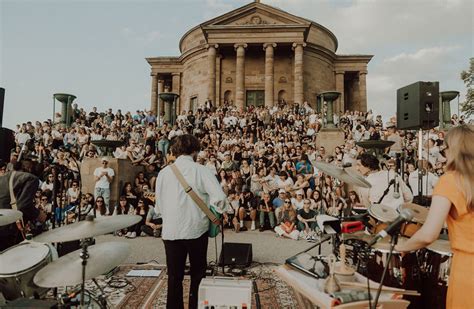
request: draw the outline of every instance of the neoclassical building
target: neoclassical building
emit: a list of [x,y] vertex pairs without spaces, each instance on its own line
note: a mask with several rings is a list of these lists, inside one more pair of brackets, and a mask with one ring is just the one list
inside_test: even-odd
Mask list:
[[316,106],[322,92],[336,90],[343,94],[335,105],[335,112],[347,109],[367,111],[366,85],[367,65],[372,55],[336,55],[338,44],[336,36],[328,29],[317,23],[288,13],[277,8],[262,3],[258,0],[196,26],[183,35],[179,43],[181,55],[177,57],[154,57],[146,59],[151,67],[152,86],[151,91],[151,111],[164,111],[163,106],[158,94],[164,91],[170,91],[180,95],[177,107],[179,111],[195,109],[209,99],[216,105],[222,105],[225,101],[232,102],[238,107],[253,105],[273,106],[279,102],[291,103],[308,101],[312,106]]

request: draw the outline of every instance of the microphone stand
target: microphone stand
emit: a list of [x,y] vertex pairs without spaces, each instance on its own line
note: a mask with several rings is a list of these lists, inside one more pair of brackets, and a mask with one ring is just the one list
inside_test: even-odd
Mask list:
[[390,264],[391,258],[393,254],[394,248],[398,242],[398,238],[399,232],[397,229],[396,233],[393,233],[391,240],[389,254],[386,265],[385,264],[384,268],[380,282],[374,301],[372,308],[372,309],[376,309],[381,292],[383,284],[388,268]]

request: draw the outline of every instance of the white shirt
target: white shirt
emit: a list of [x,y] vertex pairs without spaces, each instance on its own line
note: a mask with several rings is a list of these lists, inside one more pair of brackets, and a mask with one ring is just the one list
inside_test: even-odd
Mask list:
[[[439,179],[439,177],[430,172],[428,172],[428,174],[422,176],[422,194],[426,196],[432,196],[433,192],[433,190]],[[419,191],[418,186],[418,170],[415,171],[410,173],[408,181],[412,190],[414,196],[418,196]]]
[[[107,177],[104,175],[96,182],[95,187],[96,188],[101,188],[108,189],[110,188],[110,184]],[[101,175],[103,171],[106,171],[109,176],[112,177],[115,175],[114,170],[111,168],[109,168],[97,167],[94,172],[94,176],[100,177],[99,176]]]
[[[389,184],[389,180],[393,179],[395,173],[391,170],[388,178],[388,173],[385,169],[381,171],[375,172],[368,175],[365,179],[373,186],[370,188],[364,188],[358,187],[358,193],[362,204],[367,205],[377,203],[382,196]],[[411,202],[413,199],[413,195],[408,187],[402,180],[398,174],[397,175],[399,182],[399,188],[400,198],[394,198],[394,185],[391,185],[389,191],[381,202],[383,204],[397,210],[400,205],[404,203]]]
[[[162,214],[163,222],[162,238],[166,240],[189,239],[196,239],[203,235],[209,228],[209,219],[199,208],[186,192],[169,166],[159,172],[156,184],[156,211]],[[177,158],[175,164],[183,175],[186,181],[203,201],[205,204],[213,206],[218,212],[222,213],[225,209],[226,196],[216,178],[208,167],[195,163],[191,157],[183,155]]]

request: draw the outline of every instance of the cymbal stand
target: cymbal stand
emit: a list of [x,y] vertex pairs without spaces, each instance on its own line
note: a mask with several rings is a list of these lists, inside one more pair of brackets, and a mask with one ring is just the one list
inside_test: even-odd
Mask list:
[[97,301],[99,302],[101,308],[106,309],[107,307],[107,296],[104,291],[102,287],[98,284],[97,280],[94,278],[92,280],[97,287],[99,289],[100,293],[97,297]]
[[[376,309],[377,307],[378,302],[382,289],[384,280],[388,269],[390,264],[391,259],[393,254],[394,248],[398,242],[398,238],[399,232],[397,231],[391,235],[391,239],[389,255],[387,261],[388,261],[384,267],[384,268],[380,282],[374,301],[372,308],[372,309]],[[370,289],[369,292],[370,294]]]
[[86,269],[87,261],[89,257],[88,251],[88,247],[92,242],[92,238],[87,238],[82,240],[81,241],[81,245],[82,251],[80,255],[82,262],[82,277],[81,290],[80,307],[84,309],[85,293],[85,287]]

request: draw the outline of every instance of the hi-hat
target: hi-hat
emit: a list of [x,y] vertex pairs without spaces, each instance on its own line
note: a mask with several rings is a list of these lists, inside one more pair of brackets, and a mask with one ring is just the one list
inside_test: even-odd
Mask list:
[[346,183],[361,187],[367,188],[371,188],[371,184],[365,180],[363,176],[356,172],[347,168],[343,168],[330,164],[322,162],[315,162],[314,164],[319,170],[328,175],[335,178],[340,180]]
[[14,210],[10,209],[0,209],[0,226],[4,226],[15,222],[21,218],[22,218],[23,215],[21,211]]
[[[71,286],[82,283],[82,260],[81,256],[82,248],[64,256],[54,261],[43,268],[36,274],[33,280],[35,284],[41,287],[45,287],[50,288],[62,286]],[[85,274],[85,280],[91,279],[108,272],[125,260],[128,256],[130,251],[130,245],[123,242],[107,242],[88,247],[88,256]]]
[[56,242],[64,242],[89,238],[113,232],[133,225],[137,223],[141,220],[141,216],[135,215],[118,215],[116,216],[111,216],[95,218],[88,217],[86,220],[63,226],[41,234],[33,238],[32,241],[45,243]]

